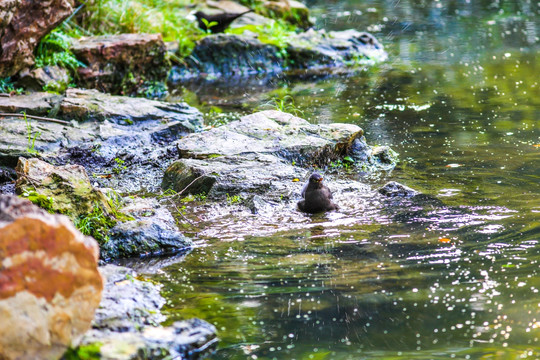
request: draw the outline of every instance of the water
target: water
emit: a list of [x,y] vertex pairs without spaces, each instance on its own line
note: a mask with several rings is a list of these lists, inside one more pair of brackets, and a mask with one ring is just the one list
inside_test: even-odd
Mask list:
[[[540,9],[535,1],[308,1],[319,25],[330,29],[369,28],[386,46],[392,60],[371,70],[344,77],[303,80],[274,79],[245,93],[229,89],[228,103],[244,103],[250,110],[273,96],[289,94],[311,122],[353,122],[364,128],[369,143],[389,145],[400,153],[401,163],[394,171],[384,176],[359,179],[374,188],[390,179],[398,181],[437,198],[424,203],[384,205],[368,201],[346,217],[319,216],[289,227],[286,221],[272,234],[261,235],[255,229],[241,241],[231,239],[225,227],[220,234],[201,231],[200,246],[192,251],[181,264],[172,265],[152,278],[164,284],[168,322],[196,316],[216,324],[221,341],[214,359],[497,359],[540,358],[540,243],[540,62],[538,56],[540,29]],[[210,101],[209,92],[198,92],[201,101]]]

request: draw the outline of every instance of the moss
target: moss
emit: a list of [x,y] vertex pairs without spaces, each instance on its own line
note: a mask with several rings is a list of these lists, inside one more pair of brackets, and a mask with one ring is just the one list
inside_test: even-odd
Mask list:
[[50,213],[55,213],[54,208],[54,200],[52,197],[43,195],[38,193],[34,191],[26,191],[21,194],[21,198],[22,197],[27,199],[36,205]]
[[102,343],[97,342],[86,345],[82,345],[76,348],[69,348],[63,356],[61,360],[89,360],[100,359],[101,355],[100,350],[102,346]]

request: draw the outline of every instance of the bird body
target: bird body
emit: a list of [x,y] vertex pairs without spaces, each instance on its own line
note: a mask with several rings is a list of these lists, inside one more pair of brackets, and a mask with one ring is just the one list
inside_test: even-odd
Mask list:
[[221,33],[225,31],[234,20],[242,16],[247,13],[251,12],[254,10],[250,10],[240,13],[222,13],[210,15],[205,13],[201,11],[197,11],[194,15],[197,20],[199,28],[205,31],[209,31],[212,33]]
[[302,212],[314,213],[335,210],[339,208],[332,200],[333,198],[331,191],[322,183],[323,177],[317,173],[313,173],[310,177],[308,181],[304,186],[301,193],[304,200],[298,201],[298,207]]

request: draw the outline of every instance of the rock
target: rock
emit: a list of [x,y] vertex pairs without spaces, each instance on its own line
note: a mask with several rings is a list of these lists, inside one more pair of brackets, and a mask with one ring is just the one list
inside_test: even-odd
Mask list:
[[387,197],[402,197],[407,198],[415,196],[420,193],[415,190],[411,188],[394,181],[390,181],[381,188],[379,189],[379,193]]
[[92,213],[96,207],[107,216],[112,216],[113,210],[106,196],[100,191],[92,186],[83,166],[77,165],[54,166],[36,158],[27,159],[20,158],[16,170],[18,177],[16,184],[16,190],[18,194],[32,200],[48,210],[53,212],[65,214],[74,220]]
[[[38,157],[57,164],[74,163],[84,165],[89,173],[101,174],[92,179],[103,187],[111,187],[121,191],[139,191],[144,188],[148,190],[159,189],[163,170],[169,165],[171,157],[177,153],[176,147],[171,144],[187,133],[202,130],[202,114],[197,110],[182,103],[174,104],[158,101],[107,95],[93,90],[69,89],[64,97],[43,93],[6,98],[0,97],[0,111],[18,112],[25,111],[30,114],[68,119],[89,120],[83,123],[71,122],[67,124],[52,123],[28,118],[4,116],[0,122],[0,163],[15,168],[19,157]],[[109,122],[115,120],[118,124]]]
[[53,91],[59,93],[63,93],[69,85],[70,77],[68,70],[57,66],[47,66],[42,68],[37,68],[32,70],[26,69],[19,73],[19,80],[17,81],[17,85],[32,91],[41,91],[45,88],[49,91]]
[[324,69],[337,69],[369,62],[379,62],[387,59],[387,55],[383,47],[373,35],[365,32],[360,32],[353,29],[342,31],[337,31],[327,32],[323,30],[315,30],[311,29],[308,31],[289,38],[289,46],[287,50],[289,57],[290,68],[294,70],[302,69],[306,69],[312,72]]
[[59,116],[64,119],[83,121],[93,120],[102,121],[106,120],[122,124],[128,124],[152,121],[168,123],[168,128],[177,127],[177,135],[184,135],[190,132],[200,131],[202,127],[202,115],[198,110],[183,103],[169,103],[141,98],[135,98],[119,96],[114,96],[102,93],[96,90],[68,89],[65,96],[60,104]]
[[127,198],[127,204],[120,211],[135,218],[131,221],[120,222],[110,230],[108,242],[102,246],[102,259],[113,259],[149,255],[168,255],[187,250],[192,246],[193,242],[179,232],[174,219],[169,211],[158,203],[156,199],[144,199],[140,198],[132,199]]
[[[293,179],[306,176],[307,170],[298,166],[308,167],[314,165],[322,166],[350,154],[354,155],[353,146],[359,142],[365,143],[362,129],[355,125],[338,123],[326,125],[314,125],[290,114],[269,110],[245,116],[239,120],[203,133],[191,134],[176,143],[180,159],[169,167],[164,174],[162,187],[166,189],[171,188],[178,192],[197,194],[201,192],[215,194],[264,194],[267,199],[277,200],[292,193],[294,186]],[[355,163],[360,168],[377,167],[371,156],[367,155],[365,161]]]
[[134,271],[127,268],[109,264],[100,268],[100,272],[106,280],[105,287],[102,299],[96,312],[92,327],[95,329],[104,329],[123,332],[130,331],[135,331],[147,325],[155,325],[165,320],[165,318],[160,312],[161,307],[166,303],[160,293],[160,288],[152,283],[138,280],[134,277],[138,276]]
[[174,66],[169,76],[169,81],[176,83],[192,78],[203,76],[208,77],[216,77],[225,76],[229,77],[238,76],[247,76],[262,73],[280,73],[283,68],[283,60],[278,53],[278,49],[274,46],[262,43],[258,40],[250,36],[222,34],[214,34],[203,38],[198,42],[190,56],[184,59],[184,64]]
[[191,358],[190,354],[196,352],[203,356],[211,351],[217,342],[215,327],[203,320],[193,319],[175,323],[168,327],[157,326],[164,318],[160,311],[165,301],[160,295],[159,287],[151,283],[135,279],[137,274],[126,268],[108,265],[100,269],[107,280],[103,298],[94,320],[93,329],[86,334],[82,342],[84,345],[99,344],[99,359],[117,360],[122,359],[140,359],[141,354],[145,354],[144,358],[158,359],[171,358]]
[[62,96],[45,92],[39,92],[37,93],[21,95],[16,95],[9,97],[0,97],[0,112],[5,113],[21,113],[23,112],[29,115],[43,116],[47,116],[52,109],[59,104],[62,99]]
[[306,29],[312,26],[313,24],[309,18],[309,9],[301,2],[293,0],[270,0],[262,2],[263,15],[273,18],[283,19],[302,28]]
[[7,0],[0,3],[0,54],[0,77],[12,76],[21,70],[30,67],[34,64],[34,50],[41,39],[70,15],[74,9],[74,0],[31,1],[33,0]]
[[170,65],[166,55],[166,47],[160,34],[122,34],[82,38],[70,48],[77,58],[89,66],[78,69],[78,84],[86,88],[94,88],[106,92],[116,94],[134,94],[143,83],[162,82],[166,80]]
[[0,277],[0,359],[50,359],[59,358],[69,346],[77,346],[82,336],[89,328],[96,309],[100,301],[103,283],[97,268],[98,254],[98,246],[94,240],[79,233],[65,216],[51,215],[33,205],[29,201],[12,196],[0,195]]
[[355,65],[387,60],[387,54],[382,46],[371,34],[354,30],[349,30],[338,32],[330,32],[310,30],[303,33],[292,35],[287,38],[286,57],[281,54],[281,50],[273,45],[264,44],[257,39],[255,34],[247,35],[218,34],[205,37],[197,43],[191,55],[185,59],[183,64],[175,65],[169,75],[169,80],[173,83],[183,82],[198,77],[210,78],[246,76],[256,74],[278,74],[285,71],[296,73],[300,71],[311,74],[326,73],[330,70],[352,71]]
[[[211,9],[217,9],[221,12],[228,13],[243,13],[251,9],[234,1],[226,0],[221,0],[217,1],[207,0],[205,4],[211,8],[209,9],[203,8],[202,11],[206,13],[217,13],[217,11]],[[249,25],[262,25],[269,24],[273,22],[273,20],[255,13],[256,12],[252,12],[241,16],[242,17],[235,19],[230,26],[231,28],[244,26]]]

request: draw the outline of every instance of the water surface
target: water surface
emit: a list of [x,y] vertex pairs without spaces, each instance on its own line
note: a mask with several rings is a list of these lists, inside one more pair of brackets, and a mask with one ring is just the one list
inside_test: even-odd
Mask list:
[[285,220],[272,234],[261,235],[254,224],[246,224],[241,240],[235,240],[234,230],[199,234],[199,245],[182,262],[166,268],[153,278],[164,284],[168,322],[196,316],[217,325],[221,341],[214,359],[497,359],[540,358],[540,271],[540,116],[539,3],[532,1],[330,1],[308,0],[319,26],[334,30],[350,28],[368,29],[382,41],[390,54],[390,62],[347,76],[293,80],[281,78],[265,80],[264,85],[223,89],[198,89],[198,101],[214,104],[243,104],[248,112],[275,96],[291,95],[306,118],[315,123],[350,122],[363,127],[371,144],[389,145],[400,154],[401,163],[392,172],[370,177],[351,175],[349,180],[364,182],[374,189],[389,180],[396,180],[429,195],[429,201],[398,203],[365,202],[360,210],[341,215],[322,215],[304,219],[290,228]]

